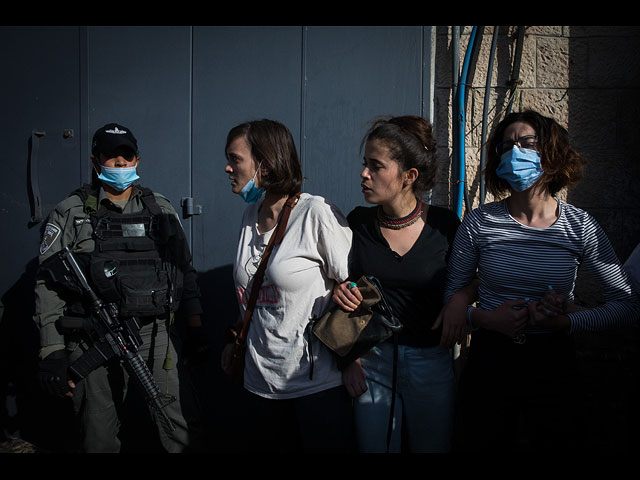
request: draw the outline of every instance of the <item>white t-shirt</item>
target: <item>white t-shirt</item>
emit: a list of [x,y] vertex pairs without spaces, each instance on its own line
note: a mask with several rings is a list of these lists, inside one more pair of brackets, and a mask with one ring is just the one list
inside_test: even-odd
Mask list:
[[[308,327],[311,319],[322,315],[332,305],[331,294],[335,281],[344,281],[348,276],[348,261],[352,234],[342,213],[322,197],[303,193],[291,213],[282,243],[272,251],[247,335],[247,352],[245,361],[244,388],[263,397],[279,399],[293,398],[314,393],[341,385],[342,379],[332,353],[315,338]],[[261,235],[257,228],[259,203],[248,206],[243,216],[236,259],[234,266],[234,277],[241,315],[244,315],[250,292],[250,285],[274,229]]]

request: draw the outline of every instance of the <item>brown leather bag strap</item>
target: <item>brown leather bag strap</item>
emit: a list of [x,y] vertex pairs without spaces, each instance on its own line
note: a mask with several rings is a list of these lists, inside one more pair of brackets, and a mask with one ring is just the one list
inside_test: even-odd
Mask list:
[[262,257],[260,264],[254,277],[250,296],[245,313],[242,328],[236,339],[236,343],[241,343],[245,340],[249,325],[263,279],[269,257],[274,247],[280,244],[284,236],[289,217],[293,208],[297,203],[301,194],[299,193],[288,198],[280,214],[279,221]]

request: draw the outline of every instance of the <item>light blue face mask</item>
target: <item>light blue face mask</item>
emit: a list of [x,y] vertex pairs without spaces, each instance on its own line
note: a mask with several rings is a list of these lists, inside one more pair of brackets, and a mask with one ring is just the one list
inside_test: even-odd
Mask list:
[[260,200],[264,192],[264,188],[257,188],[255,184],[255,180],[258,172],[260,168],[261,164],[260,164],[251,180],[244,186],[240,192],[240,194],[245,202],[249,204],[253,204]]
[[521,192],[531,187],[541,176],[543,172],[541,165],[540,155],[537,151],[528,149],[522,149],[514,145],[512,149],[504,153],[501,157],[500,163],[496,171],[497,176],[507,181],[512,188],[517,192]]
[[140,178],[137,174],[137,167],[120,168],[118,167],[115,168],[103,166],[101,168],[101,172],[97,177],[118,191],[124,191],[136,180]]

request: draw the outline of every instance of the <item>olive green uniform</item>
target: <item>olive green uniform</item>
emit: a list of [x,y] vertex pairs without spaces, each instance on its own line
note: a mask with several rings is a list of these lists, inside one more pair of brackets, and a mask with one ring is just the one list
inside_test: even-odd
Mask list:
[[[79,418],[83,433],[83,446],[86,452],[119,452],[121,446],[119,437],[120,421],[118,411],[127,392],[127,374],[117,362],[109,361],[80,381],[72,391],[74,408]],[[190,445],[189,431],[180,406],[178,373],[176,367],[178,357],[168,332],[169,323],[167,315],[140,318],[143,325],[140,332],[143,342],[138,351],[148,365],[162,393],[177,399],[164,409],[176,428],[172,433],[160,416],[152,412],[162,444],[168,452],[181,452]],[[89,254],[94,251],[95,243],[92,237],[93,228],[80,195],[71,195],[56,206],[47,219],[40,248],[39,264],[67,246],[73,245],[72,252]],[[58,330],[55,323],[68,306],[51,280],[43,275],[38,275],[35,290],[36,303],[34,319],[40,330],[40,357],[44,358],[56,350],[67,349],[72,363],[82,353],[80,340]],[[188,268],[183,267],[184,281],[180,303],[180,314],[186,316],[201,314],[200,295],[186,242],[185,249],[188,255]],[[143,210],[141,191],[134,186],[130,199],[123,205],[118,205],[110,201],[101,187],[97,198],[98,205],[125,214],[138,213]],[[163,214],[178,216],[168,200],[164,196],[154,193],[154,197]],[[168,355],[171,362],[165,362]]]

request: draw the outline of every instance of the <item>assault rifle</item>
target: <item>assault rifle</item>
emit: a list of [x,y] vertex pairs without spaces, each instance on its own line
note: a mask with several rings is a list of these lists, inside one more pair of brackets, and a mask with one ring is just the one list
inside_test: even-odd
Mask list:
[[76,283],[90,302],[92,315],[87,319],[76,317],[60,317],[59,323],[62,328],[84,330],[93,335],[94,342],[69,368],[70,372],[79,379],[83,379],[92,371],[114,356],[119,357],[128,373],[142,390],[148,403],[162,416],[172,431],[176,429],[164,410],[164,408],[175,400],[175,396],[163,399],[158,386],[146,363],[138,352],[138,347],[143,343],[139,333],[140,325],[135,317],[119,319],[116,305],[112,303],[104,303],[91,288],[69,247],[65,248],[57,254],[63,267],[62,275]]

